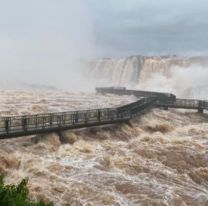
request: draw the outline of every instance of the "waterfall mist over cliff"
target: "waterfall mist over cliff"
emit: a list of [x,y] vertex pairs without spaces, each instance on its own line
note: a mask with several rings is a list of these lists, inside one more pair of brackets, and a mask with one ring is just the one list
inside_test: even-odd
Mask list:
[[208,84],[207,80],[208,74],[208,67],[204,67],[199,65],[194,65],[187,68],[175,66],[171,67],[170,72],[168,76],[163,74],[164,73],[157,72],[149,75],[147,79],[145,79],[139,84],[137,88],[140,89],[151,90],[165,92],[171,92],[182,98],[182,97],[186,98],[190,98],[207,99],[208,97]]
[[126,86],[130,88],[145,90],[167,92],[171,92],[181,97],[196,98],[207,98],[208,90],[208,84],[207,80],[208,72],[208,63],[207,58],[197,57],[153,57],[133,56],[133,57],[113,59],[105,59],[101,60],[93,61],[89,64],[90,72],[90,78],[94,81],[97,86]]
[[32,1],[21,0],[19,1],[10,0],[0,4],[0,55],[0,88],[5,89],[10,88],[14,89],[21,88],[30,88],[30,85],[45,86],[51,86],[63,89],[82,90],[86,89],[85,78],[81,75],[82,65],[82,59],[92,57],[94,47],[93,44],[93,32],[90,14],[85,3],[81,0],[71,2],[64,0],[60,2],[47,0],[43,1],[40,0]]

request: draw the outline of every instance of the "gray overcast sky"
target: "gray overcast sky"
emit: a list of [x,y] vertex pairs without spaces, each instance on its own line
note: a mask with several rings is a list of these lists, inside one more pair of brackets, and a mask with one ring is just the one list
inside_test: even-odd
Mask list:
[[138,53],[143,54],[196,54],[207,53],[208,49],[208,0],[107,0],[103,1],[95,0],[86,0],[93,16],[94,28],[97,46],[99,45],[101,55],[103,54],[107,56],[116,55],[125,55]]
[[[60,1],[56,0],[38,0],[34,1],[30,0],[0,0],[0,53],[3,60],[12,58],[25,61],[25,54],[29,62],[35,58],[41,63],[41,61],[45,62],[46,58],[56,57],[56,59],[72,56],[80,57],[91,56],[111,56],[135,54],[139,53],[143,54],[194,53],[204,53],[208,51],[208,0],[104,0],[64,0]],[[59,52],[52,51],[54,47]],[[10,54],[6,55],[5,51]]]
[[207,0],[126,0],[20,0],[0,0],[0,85],[10,85],[17,82],[51,84],[60,87],[70,86],[70,84],[76,85],[78,81],[83,82],[79,79],[80,67],[82,66],[77,63],[79,59],[95,57],[104,57],[127,56],[135,54],[142,54],[146,55],[159,54],[207,54],[208,50],[208,5]]

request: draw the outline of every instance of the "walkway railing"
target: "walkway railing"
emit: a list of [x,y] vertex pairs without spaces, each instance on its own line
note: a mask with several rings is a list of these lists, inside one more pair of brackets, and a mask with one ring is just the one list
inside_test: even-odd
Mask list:
[[208,110],[208,101],[191,99],[178,99],[174,94],[168,93],[153,92],[145,91],[132,90],[128,90],[124,87],[102,87],[100,88],[96,88],[97,92],[101,93],[102,94],[106,94],[108,93],[120,95],[134,95],[137,97],[157,97],[158,99],[158,101],[156,105],[160,107],[182,108],[187,109],[203,109]]
[[122,95],[133,94],[140,98],[138,101],[125,105],[115,108],[109,108],[88,110],[69,112],[64,112],[43,114],[31,115],[20,116],[4,117],[0,118],[0,139],[16,137],[48,132],[54,132],[62,130],[74,129],[88,127],[110,124],[127,121],[135,117],[140,115],[154,107],[166,107],[196,109],[200,110],[208,109],[208,101],[193,100],[181,99],[176,99],[175,95],[167,93],[148,92],[142,91],[127,90],[125,89],[100,88],[96,91],[103,93],[112,93]]
[[153,107],[158,99],[155,98],[144,98],[135,102],[121,107],[115,108],[110,108],[90,110],[79,111],[42,114],[33,115],[19,116],[8,117],[0,118],[0,139],[7,138],[35,134],[47,132],[64,130],[95,126],[107,124],[112,124],[114,123],[127,121],[135,116],[143,113]]
[[170,108],[175,108],[192,109],[203,109],[208,110],[208,102],[206,101],[191,99],[176,99],[176,101],[172,103],[160,103],[159,106],[166,106]]

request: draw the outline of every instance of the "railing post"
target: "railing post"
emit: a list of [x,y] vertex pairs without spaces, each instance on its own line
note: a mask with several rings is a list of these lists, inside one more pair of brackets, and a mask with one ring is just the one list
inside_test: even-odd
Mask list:
[[203,108],[199,108],[198,111],[198,113],[203,114]]
[[24,117],[22,119],[22,127],[24,131],[27,131],[27,119],[28,118]]
[[10,120],[7,118],[6,117],[4,124],[5,122],[5,128],[7,135],[9,133],[10,125]]
[[205,105],[203,101],[199,101],[198,105],[199,109],[198,107],[198,113],[201,113],[202,115],[203,111]]
[[36,115],[35,116],[35,127],[38,128],[39,122],[38,123],[39,118],[38,117],[40,116]]
[[75,123],[78,123],[78,112],[76,112],[75,115]]
[[120,114],[118,110],[117,108],[116,113],[116,119],[119,119],[120,115]]
[[42,128],[45,128],[45,117],[42,117]]
[[102,120],[101,119],[101,113],[99,109],[98,108],[97,115],[98,121]]
[[50,117],[49,122],[51,123],[49,123],[51,127],[53,124],[53,115],[51,113],[50,116],[49,119]]
[[129,109],[129,115],[131,119],[133,115],[132,112],[132,111],[133,110]]
[[164,108],[163,106],[164,110],[168,110],[168,106],[164,106]]
[[86,124],[88,121],[88,113],[84,113],[84,120]]
[[75,123],[74,119],[76,118],[74,118],[75,116],[73,112],[71,115],[71,122],[73,126]]

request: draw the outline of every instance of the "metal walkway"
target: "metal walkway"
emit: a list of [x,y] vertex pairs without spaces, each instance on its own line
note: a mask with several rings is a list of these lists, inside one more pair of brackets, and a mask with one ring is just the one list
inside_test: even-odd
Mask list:
[[203,112],[203,110],[208,110],[208,101],[197,100],[189,99],[176,99],[176,101],[171,104],[163,104],[165,105],[160,104],[160,106],[162,106],[170,108],[175,108],[190,109],[194,109],[200,111],[198,112]]
[[176,98],[176,96],[172,94],[168,93],[150,92],[146,91],[130,90],[125,89],[125,87],[106,87],[102,88],[97,88],[96,91],[102,94],[107,94],[107,93],[111,94],[124,95],[133,95],[139,98],[140,97],[157,97],[158,99],[157,104],[154,106],[163,107],[167,109],[170,108],[192,109],[197,110],[201,112],[203,112],[203,110],[208,110],[208,101],[203,100],[189,99],[182,99]]
[[152,108],[157,107],[161,107],[166,108],[170,107],[175,108],[196,109],[203,113],[203,109],[208,109],[208,101],[193,100],[181,99],[176,99],[176,96],[172,94],[166,93],[149,92],[143,91],[127,90],[124,88],[96,88],[97,92],[99,92],[103,94],[110,93],[121,95],[134,95],[140,98],[138,101],[125,105],[115,108],[110,108],[80,111],[55,113],[43,114],[20,116],[4,117],[0,118],[0,139],[10,138],[50,132],[58,132],[64,130],[74,129],[97,126],[101,125],[118,123],[127,121],[137,116],[141,115]]

